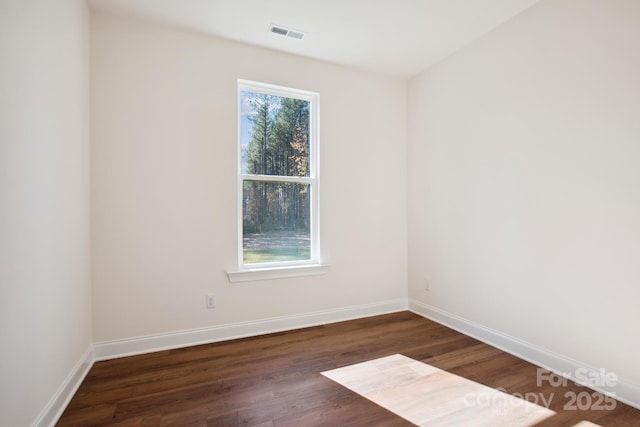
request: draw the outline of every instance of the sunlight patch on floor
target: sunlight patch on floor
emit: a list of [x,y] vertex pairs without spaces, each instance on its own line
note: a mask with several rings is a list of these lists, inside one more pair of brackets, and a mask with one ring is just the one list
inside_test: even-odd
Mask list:
[[554,415],[555,412],[543,406],[458,376],[399,354],[323,372],[322,375],[344,386],[405,419],[419,426],[450,426],[467,425],[493,427],[529,427]]

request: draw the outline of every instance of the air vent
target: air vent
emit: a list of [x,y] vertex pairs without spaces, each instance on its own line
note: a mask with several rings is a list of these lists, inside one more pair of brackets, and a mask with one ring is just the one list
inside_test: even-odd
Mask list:
[[301,39],[304,37],[304,33],[293,31],[290,30],[287,35],[289,37],[297,39]]
[[271,25],[270,30],[268,30],[272,33],[287,37],[288,37],[300,40],[305,36],[305,33],[295,30],[280,26],[275,25]]
[[270,31],[273,33],[285,36],[287,35],[289,31],[286,29],[280,27],[272,26]]

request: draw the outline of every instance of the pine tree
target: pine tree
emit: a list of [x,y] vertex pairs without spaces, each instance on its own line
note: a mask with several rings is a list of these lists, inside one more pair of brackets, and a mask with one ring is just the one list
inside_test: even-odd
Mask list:
[[[251,104],[255,113],[250,118],[254,129],[246,152],[247,166],[247,173],[254,174],[292,176],[309,176],[309,102],[301,100],[260,94],[252,94]],[[244,232],[260,232],[280,230],[290,230],[309,231],[309,201],[308,186],[284,182],[272,182],[250,181],[244,185],[245,201],[243,206],[244,214]]]
[[[283,98],[275,119],[274,130],[274,136],[278,146],[279,171],[282,175],[293,176],[309,176],[309,103],[303,100],[288,98]],[[289,229],[302,230],[308,230],[309,224],[309,198],[307,186],[288,183],[283,185],[283,220]]]

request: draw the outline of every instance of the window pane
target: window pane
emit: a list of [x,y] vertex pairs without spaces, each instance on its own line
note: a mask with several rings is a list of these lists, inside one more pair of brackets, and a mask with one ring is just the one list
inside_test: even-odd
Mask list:
[[241,169],[243,174],[253,174],[291,176],[309,176],[309,126],[310,102],[303,100],[264,94],[247,91],[240,91],[241,112],[240,133],[241,155]]
[[248,264],[302,260],[310,260],[310,208],[309,185],[296,183],[278,182],[250,181],[243,181],[243,263]]

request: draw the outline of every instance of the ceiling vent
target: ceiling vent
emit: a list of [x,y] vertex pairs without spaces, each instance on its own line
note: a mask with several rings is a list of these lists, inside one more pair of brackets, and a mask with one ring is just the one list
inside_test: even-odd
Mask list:
[[268,30],[272,33],[287,37],[288,37],[300,40],[305,36],[305,33],[299,31],[284,27],[275,25],[271,25],[270,30]]

